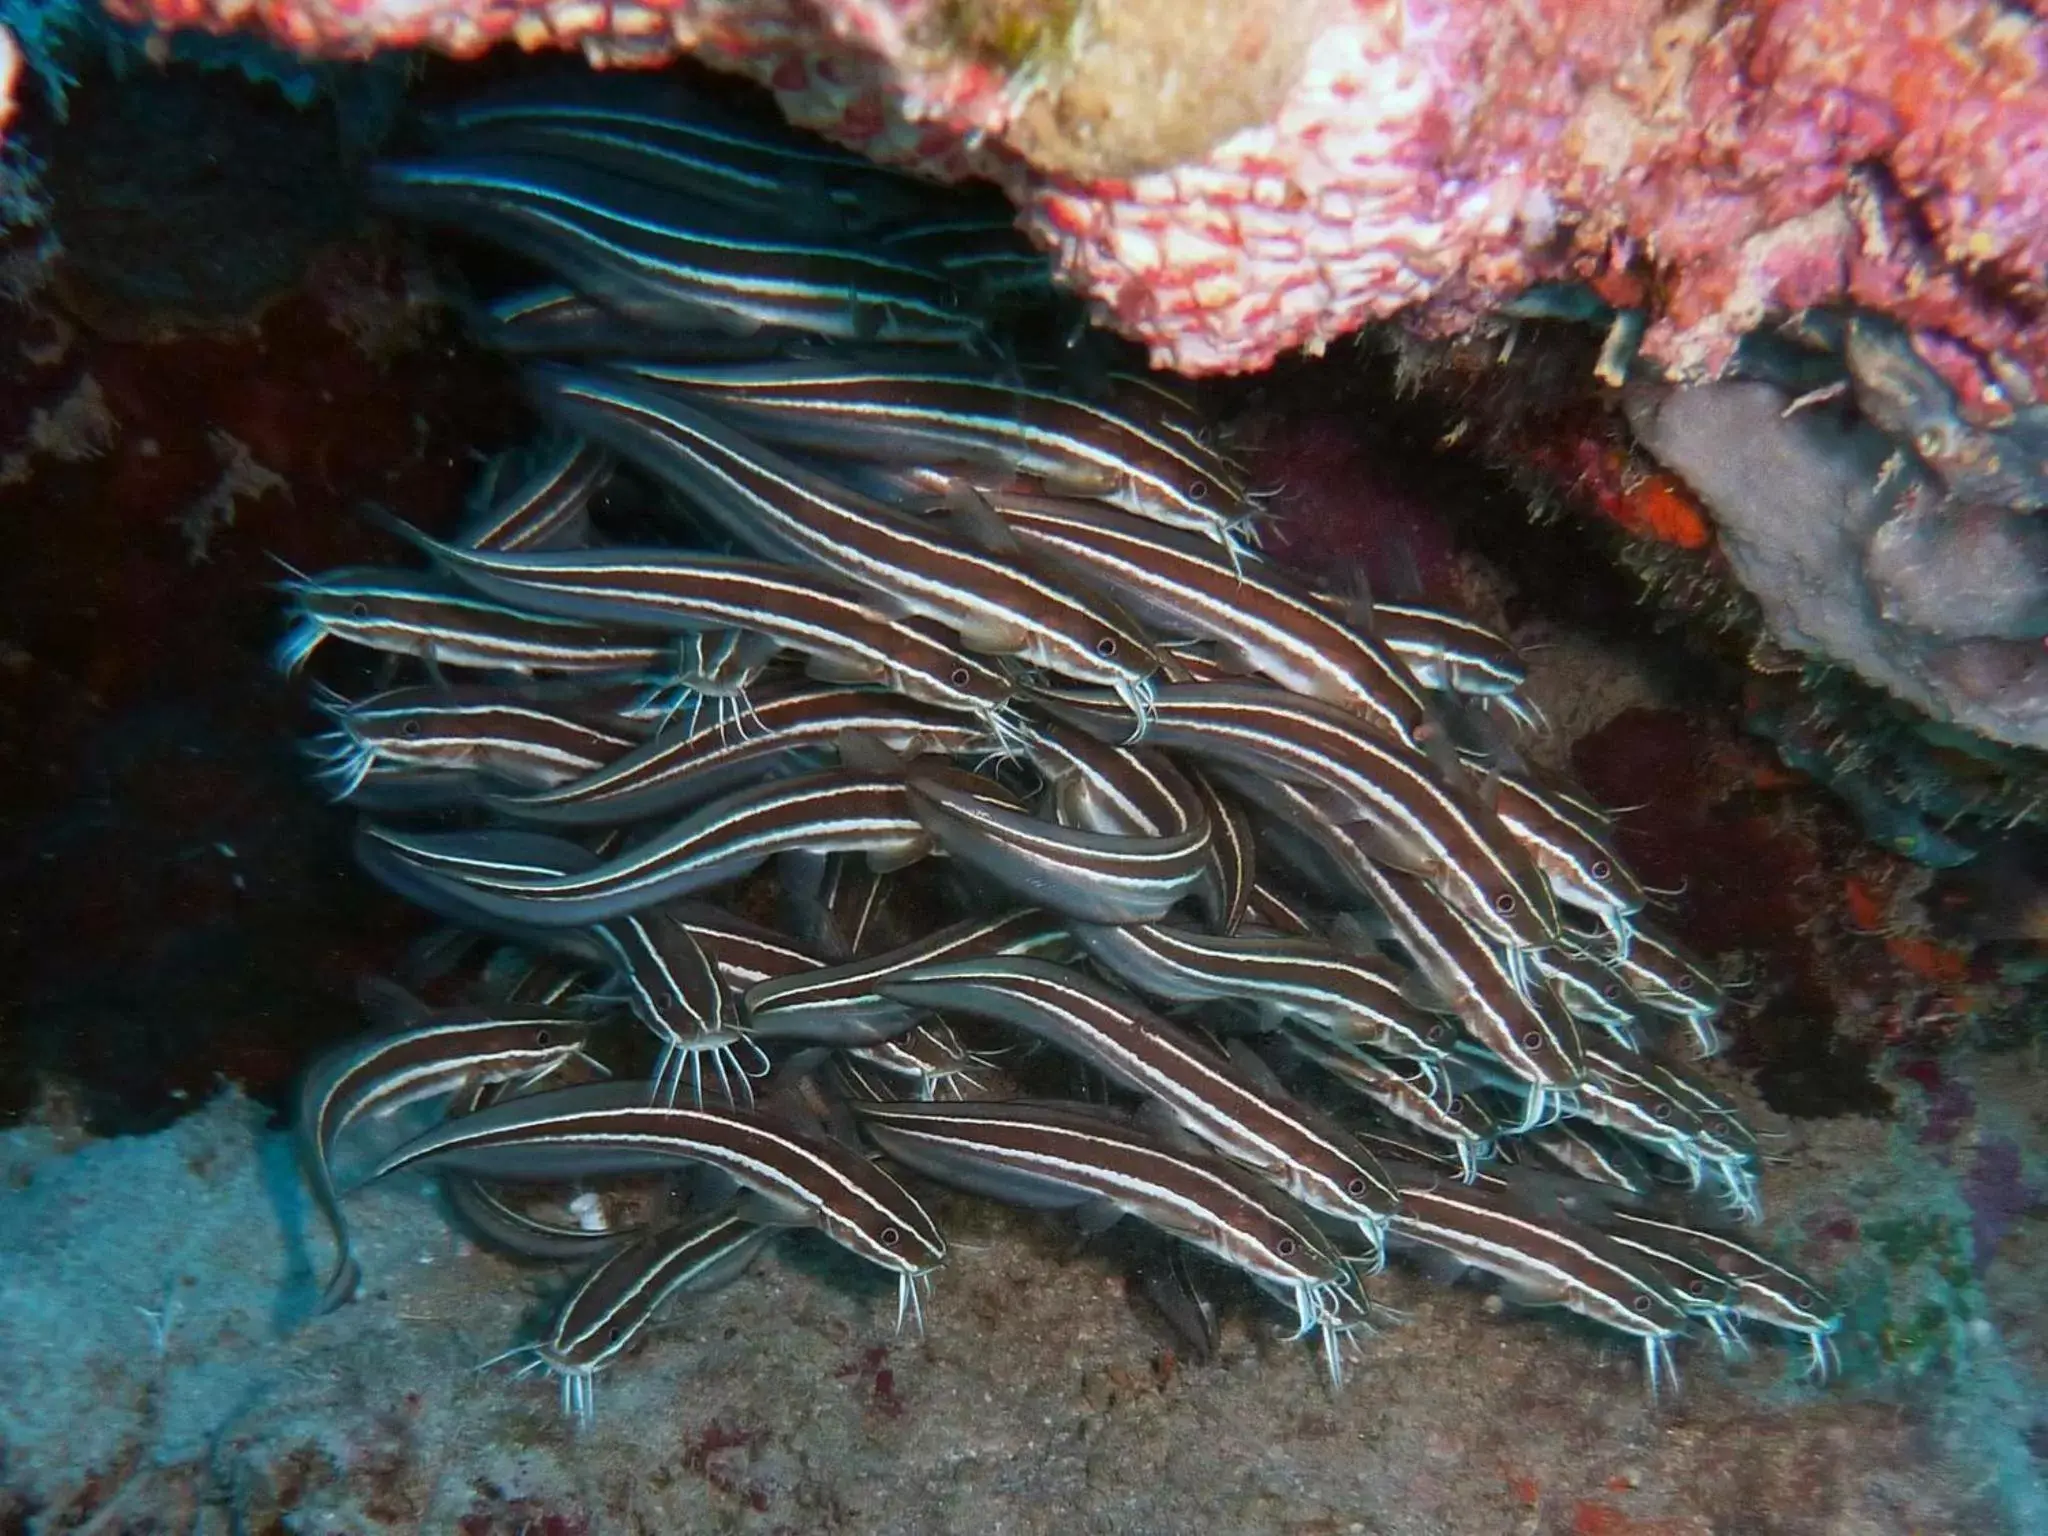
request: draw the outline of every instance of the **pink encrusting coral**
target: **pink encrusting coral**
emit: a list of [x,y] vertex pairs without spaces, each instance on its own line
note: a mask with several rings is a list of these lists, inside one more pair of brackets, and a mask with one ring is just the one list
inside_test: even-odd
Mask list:
[[12,120],[16,110],[15,96],[22,65],[21,51],[13,35],[4,25],[0,25],[0,138],[4,138],[5,132]]
[[1681,376],[1711,375],[1766,313],[1849,299],[1903,322],[1967,404],[1991,415],[2048,377],[2042,272],[2048,268],[2048,23],[1995,0],[1521,0],[1285,0],[1258,8],[1158,0],[829,0],[108,0],[118,15],[167,26],[257,27],[301,51],[344,55],[413,44],[473,55],[498,42],[581,47],[598,63],[654,63],[685,52],[769,84],[791,117],[886,159],[943,174],[982,173],[1004,183],[1072,286],[1162,364],[1190,373],[1244,371],[1398,313],[1436,332],[1456,330],[1535,281],[1584,280],[1617,306],[1649,309],[1644,352]]

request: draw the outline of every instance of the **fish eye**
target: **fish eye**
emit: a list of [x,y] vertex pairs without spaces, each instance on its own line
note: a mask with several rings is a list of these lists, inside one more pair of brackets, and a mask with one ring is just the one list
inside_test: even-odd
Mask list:
[[901,1240],[901,1234],[898,1228],[892,1225],[883,1228],[878,1235],[883,1246],[891,1248],[897,1247]]
[[1502,892],[1494,897],[1492,904],[1497,913],[1503,916],[1510,916],[1517,910],[1518,904],[1516,896],[1509,892]]
[[1370,1187],[1367,1180],[1361,1177],[1352,1179],[1346,1186],[1347,1193],[1355,1197],[1360,1197],[1367,1193]]
[[1295,1252],[1297,1246],[1293,1239],[1284,1237],[1275,1242],[1275,1252],[1283,1258],[1292,1256]]
[[1621,995],[1621,988],[1618,982],[1610,982],[1602,988],[1601,994],[1605,1000],[1617,1003]]
[[1793,1298],[1796,1305],[1803,1310],[1814,1310],[1818,1304],[1818,1298],[1813,1294],[1803,1290],[1795,1293]]
[[358,600],[351,603],[349,610],[351,616],[357,619],[363,619],[369,617],[369,607],[365,602]]
[[1651,1299],[1647,1294],[1637,1293],[1632,1299],[1630,1304],[1633,1310],[1639,1313],[1647,1313],[1651,1306]]
[[1115,637],[1105,635],[1096,642],[1095,649],[1098,655],[1104,658],[1109,658],[1114,656],[1119,648]]
[[1660,1121],[1667,1121],[1671,1118],[1672,1109],[1668,1103],[1658,1102],[1653,1109],[1654,1116]]
[[1540,1032],[1531,1030],[1522,1037],[1522,1043],[1525,1049],[1535,1051],[1541,1047],[1543,1038]]
[[421,733],[420,723],[416,720],[408,719],[401,724],[401,734],[408,738],[417,738]]
[[1611,864],[1607,860],[1597,859],[1589,867],[1589,872],[1594,880],[1603,882],[1609,879],[1613,872]]
[[1210,493],[1211,488],[1206,480],[1197,479],[1189,484],[1186,489],[1186,494],[1189,500],[1198,503],[1206,501]]
[[1453,1095],[1446,1105],[1448,1112],[1454,1116],[1463,1112],[1464,1102],[1461,1096]]
[[951,675],[951,681],[957,687],[966,687],[972,681],[972,675],[969,669],[965,667],[955,668]]
[[1689,1293],[1697,1298],[1705,1295],[1707,1288],[1703,1279],[1696,1277],[1689,1282],[1687,1288]]
[[608,1343],[615,1344],[619,1342],[623,1336],[623,1329],[618,1325],[612,1325],[607,1330],[606,1338]]
[[552,1032],[544,1028],[536,1031],[535,1041],[538,1046],[545,1047],[552,1042]]
[[1675,978],[1672,984],[1674,990],[1680,993],[1690,995],[1696,987],[1695,979],[1691,975],[1681,974]]

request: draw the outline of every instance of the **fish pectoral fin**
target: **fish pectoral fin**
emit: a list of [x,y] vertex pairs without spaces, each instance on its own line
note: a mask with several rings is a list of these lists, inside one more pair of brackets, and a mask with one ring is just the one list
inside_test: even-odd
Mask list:
[[1084,1243],[1098,1237],[1122,1220],[1126,1214],[1120,1207],[1105,1198],[1088,1201],[1074,1209],[1073,1214],[1077,1229]]
[[1107,497],[1122,489],[1126,482],[1124,475],[1110,468],[1090,469],[1079,466],[1070,466],[1037,477],[1046,494],[1057,497],[1086,498],[1100,498]]
[[957,626],[957,632],[962,643],[970,650],[988,655],[1009,656],[1022,654],[1031,645],[1031,636],[1023,626],[988,616],[974,616]]
[[752,1191],[740,1199],[734,1213],[742,1219],[762,1226],[793,1227],[814,1226],[817,1219],[810,1208],[776,1198],[760,1191]]
[[1023,554],[1023,544],[984,494],[967,480],[955,477],[947,482],[942,505],[950,525],[963,539],[988,552],[1010,556]]
[[1183,1151],[1200,1151],[1205,1149],[1201,1143],[1174,1114],[1164,1102],[1156,1099],[1147,1099],[1134,1111],[1133,1122],[1139,1129],[1153,1136],[1171,1148]]
[[1397,988],[1403,1000],[1424,1011],[1437,1014],[1448,1014],[1456,1012],[1449,1001],[1437,987],[1419,973],[1407,973],[1401,979]]
[[1559,1290],[1524,1280],[1504,1280],[1498,1289],[1504,1300],[1519,1307],[1530,1308],[1549,1308],[1563,1305],[1564,1297]]
[[829,683],[872,684],[886,681],[881,667],[862,662],[850,656],[814,655],[806,659],[804,670],[807,676],[816,681]]
[[896,845],[869,849],[865,855],[866,866],[875,875],[892,875],[933,855],[936,844],[928,837],[906,838]]
[[1246,649],[1235,642],[1224,641],[1216,643],[1215,652],[1217,663],[1224,672],[1233,676],[1251,676],[1259,674],[1259,668]]
[[1243,1038],[1232,1038],[1225,1045],[1225,1053],[1233,1065],[1256,1087],[1263,1093],[1278,1093],[1282,1091],[1279,1079],[1265,1060]]
[[918,754],[914,751],[900,751],[878,737],[843,731],[834,740],[833,745],[842,766],[849,770],[889,777],[899,776]]

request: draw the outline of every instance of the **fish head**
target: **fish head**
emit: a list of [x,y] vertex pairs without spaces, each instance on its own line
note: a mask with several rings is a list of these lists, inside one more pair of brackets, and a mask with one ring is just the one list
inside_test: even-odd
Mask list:
[[820,1225],[833,1240],[879,1267],[899,1275],[917,1276],[931,1272],[944,1263],[949,1249],[936,1224],[915,1197],[879,1168],[866,1164],[865,1199],[856,1204],[829,1201],[820,1212]]

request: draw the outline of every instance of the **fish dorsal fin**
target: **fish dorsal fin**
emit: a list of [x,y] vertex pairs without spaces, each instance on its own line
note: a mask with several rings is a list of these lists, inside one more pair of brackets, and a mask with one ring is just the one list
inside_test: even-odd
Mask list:
[[1348,572],[1341,589],[1343,623],[1370,637],[1378,638],[1376,607],[1369,575],[1362,564]]

